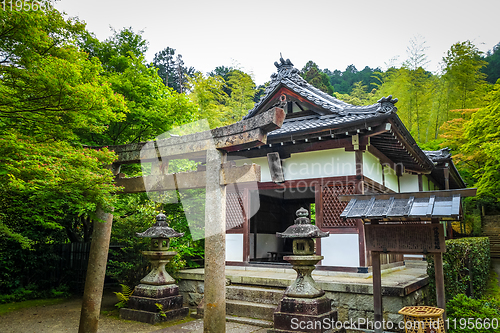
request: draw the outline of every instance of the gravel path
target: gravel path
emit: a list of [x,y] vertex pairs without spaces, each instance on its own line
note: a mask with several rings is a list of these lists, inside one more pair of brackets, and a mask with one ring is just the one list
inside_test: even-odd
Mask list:
[[[0,316],[0,333],[36,333],[45,332],[49,333],[78,332],[78,328],[80,317],[81,303],[81,299],[70,299],[60,304],[34,307],[17,310]],[[169,327],[165,327],[166,323],[155,325],[129,321],[121,320],[113,316],[109,316],[105,314],[101,314],[99,325],[98,333],[150,333],[203,333],[203,324],[202,320],[197,320]],[[227,323],[227,327],[226,331],[232,333],[262,333],[267,332],[267,329],[253,326],[231,323]],[[105,311],[114,309],[116,298],[112,292],[106,292],[104,295],[101,308]]]

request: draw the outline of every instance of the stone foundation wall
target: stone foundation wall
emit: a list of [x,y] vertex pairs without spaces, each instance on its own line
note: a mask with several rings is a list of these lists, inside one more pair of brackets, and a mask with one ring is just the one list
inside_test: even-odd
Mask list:
[[[332,300],[332,306],[336,308],[338,312],[338,319],[341,321],[347,321],[351,319],[360,318],[368,320],[373,320],[374,316],[373,307],[373,296],[365,293],[357,293],[354,289],[352,293],[340,292],[326,291],[326,296]],[[383,299],[384,319],[392,322],[396,324],[403,320],[403,316],[397,312],[405,306],[412,306],[425,305],[428,293],[428,286],[425,286],[405,296],[392,296],[384,295]],[[204,289],[204,281],[183,279],[178,282],[179,292],[184,298],[185,305],[196,306],[200,303],[203,297]]]
[[189,280],[183,279],[178,282],[179,290],[179,294],[183,296],[184,304],[190,306],[197,306],[201,301],[203,297],[204,291],[204,281],[196,280]]
[[[342,282],[336,280],[334,276],[316,276],[316,281],[325,292],[327,297],[332,300],[332,306],[338,311],[338,320],[342,322],[358,322],[359,318],[369,321],[373,321],[374,317],[372,288],[371,284],[365,283],[366,279],[370,278],[369,274],[357,274],[350,278],[342,277]],[[397,329],[398,324],[403,321],[403,316],[398,314],[399,310],[406,306],[426,305],[428,298],[428,288],[426,275],[422,275],[425,270],[421,269],[417,271],[410,269],[398,270],[391,273],[387,272],[383,277],[382,281],[393,282],[392,284],[383,286],[383,299],[384,321],[390,321],[395,325],[391,332],[405,332]],[[292,275],[286,275],[282,278],[268,277],[264,269],[254,270],[248,276],[233,268],[227,275],[232,285],[246,285],[258,287],[280,288],[284,289],[296,278]],[[181,271],[177,276],[180,295],[183,295],[185,304],[191,306],[196,306],[202,301],[204,289],[203,269]],[[258,302],[258,296],[255,301]],[[401,270],[402,274],[398,275]]]
[[[327,291],[326,296],[332,300],[332,306],[338,311],[338,320],[342,322],[348,321],[359,322],[359,319],[366,321],[374,321],[373,300],[373,295],[341,292],[331,292]],[[428,293],[428,286],[425,286],[405,296],[382,296],[383,311],[383,316],[385,321],[391,321],[396,328],[399,322],[403,320],[403,315],[398,314],[399,310],[406,306],[412,306],[425,305]],[[400,330],[394,329],[390,331],[398,331]]]

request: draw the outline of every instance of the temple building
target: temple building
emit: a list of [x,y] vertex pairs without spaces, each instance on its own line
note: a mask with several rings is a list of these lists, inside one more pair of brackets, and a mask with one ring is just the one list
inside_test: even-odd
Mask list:
[[[228,153],[228,159],[237,163],[243,157],[261,166],[261,181],[254,187],[237,186],[227,192],[226,226],[226,261],[228,265],[284,265],[283,256],[292,253],[292,245],[289,240],[276,237],[276,232],[283,232],[293,221],[295,212],[303,206],[310,211],[313,222],[322,230],[330,233],[330,237],[316,240],[316,253],[325,257],[319,264],[318,269],[364,272],[370,264],[369,255],[365,249],[364,228],[361,220],[339,218],[347,203],[339,201],[338,196],[348,194],[392,193],[439,190],[465,188],[465,184],[453,164],[449,150],[422,151],[397,115],[396,99],[391,96],[382,98],[375,105],[355,106],[337,99],[312,86],[303,79],[290,61],[281,59],[262,97],[243,119],[251,118],[274,107],[285,109],[286,117],[281,128],[268,133],[266,145]],[[382,263],[402,262],[404,256],[395,254],[382,257]]]

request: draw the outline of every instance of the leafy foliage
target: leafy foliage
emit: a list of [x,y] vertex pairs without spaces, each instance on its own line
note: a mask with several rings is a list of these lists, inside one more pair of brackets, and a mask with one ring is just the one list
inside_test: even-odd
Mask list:
[[146,141],[150,140],[176,126],[194,120],[195,107],[186,96],[165,85],[157,69],[146,64],[144,56],[147,49],[147,43],[142,36],[142,32],[135,33],[130,27],[119,31],[114,31],[112,36],[102,43],[90,35],[86,35],[84,46],[87,50],[101,61],[106,70],[104,76],[116,94],[124,97],[127,108],[126,118],[110,122],[102,133],[95,133],[79,132],[80,136],[85,143],[96,145],[115,145]]
[[122,284],[120,284],[121,288],[121,292],[114,292],[117,297],[118,301],[118,303],[114,305],[119,308],[119,309],[127,307],[131,295],[133,294],[134,288],[131,288],[126,285]]
[[53,241],[59,236],[53,237],[48,233],[28,232],[37,228],[49,230],[64,229],[63,222],[66,212],[79,215],[92,214],[97,204],[108,207],[112,199],[110,192],[114,190],[111,172],[101,167],[114,159],[114,155],[106,150],[89,150],[74,142],[78,140],[77,132],[102,133],[108,122],[121,120],[126,110],[122,97],[114,94],[109,85],[100,74],[102,70],[97,60],[89,59],[87,54],[79,50],[75,43],[85,34],[84,25],[77,21],[64,19],[58,11],[43,7],[38,11],[1,11],[0,27],[2,64],[0,68],[0,93],[4,98],[0,102],[0,180],[1,204],[0,224],[3,237],[20,241],[22,246]]
[[[446,240],[446,251],[443,255],[443,267],[445,283],[445,289],[446,299],[449,300],[460,294],[465,294],[472,295],[477,298],[481,297],[485,289],[488,280],[490,268],[490,252],[489,239],[486,237],[478,237],[476,238],[467,238]],[[427,272],[429,276],[429,293],[435,302],[435,273],[433,256],[427,256],[428,266]]]
[[470,298],[463,294],[458,294],[452,299],[448,301],[446,307],[448,320],[450,328],[448,331],[452,333],[458,332],[463,333],[484,333],[491,332],[497,329],[500,319],[500,302],[496,300],[480,299],[476,299]]
[[[199,72],[195,73],[193,77],[189,78],[189,83],[190,91],[189,96],[193,102],[198,105],[197,119],[207,119],[211,128],[227,125],[240,120],[254,104],[253,99],[255,95],[255,84],[250,75],[238,69],[222,67],[218,67],[206,76]],[[217,73],[223,74],[224,76],[218,75]]]
[[478,196],[485,200],[492,198],[498,202],[498,194],[500,190],[500,175],[498,172],[500,165],[500,83],[496,83],[487,97],[487,106],[477,109],[470,109],[451,111],[461,116],[445,123],[442,127],[444,140],[443,144],[453,149],[456,153],[455,158],[459,169],[466,180],[470,184],[475,184],[478,188]]

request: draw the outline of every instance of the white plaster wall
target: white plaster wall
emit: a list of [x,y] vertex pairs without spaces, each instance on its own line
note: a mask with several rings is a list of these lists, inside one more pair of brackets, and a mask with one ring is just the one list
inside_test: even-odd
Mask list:
[[[292,154],[290,158],[282,160],[284,175],[286,180],[294,180],[351,175],[356,175],[355,160],[355,152],[347,152],[342,148],[336,149],[308,152]],[[252,163],[257,164],[261,166],[261,182],[268,182],[272,181],[269,168],[267,157],[259,157],[250,159]],[[239,166],[244,163],[249,163],[248,159],[234,161]]]
[[[260,157],[258,158],[254,158],[250,159],[252,163],[254,163],[260,165],[261,169],[261,182],[268,182],[272,181],[270,173],[269,168],[267,157]],[[237,160],[235,161],[237,166],[244,164],[243,161],[245,161],[245,163],[249,163],[248,162],[247,158],[243,160]]]
[[417,192],[419,191],[418,180],[418,176],[404,173],[403,174],[400,178],[400,191],[403,192]]
[[399,190],[398,185],[398,177],[395,173],[395,171],[388,167],[386,167],[384,168],[385,176],[385,186],[390,189],[396,192],[400,191]]
[[359,249],[358,234],[332,234],[328,237],[321,239],[321,255],[325,257],[322,261],[322,265],[330,266],[359,267]]
[[233,261],[242,262],[243,260],[243,234],[226,234],[226,261]]
[[378,158],[368,152],[363,153],[363,175],[381,184],[383,183],[382,174],[382,167]]
[[[257,234],[257,258],[265,258],[269,257],[268,251],[277,252],[281,251],[281,247],[282,241],[276,237],[276,234]],[[252,232],[250,235],[250,258],[254,258],[254,235]]]
[[355,158],[355,152],[347,152],[342,148],[336,149],[308,152],[293,154],[283,162],[284,175],[286,180],[292,180],[316,178],[352,175],[356,175]]

